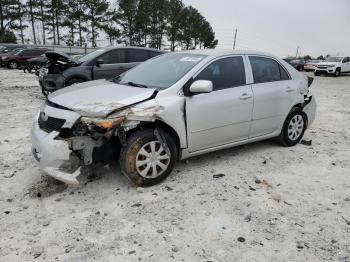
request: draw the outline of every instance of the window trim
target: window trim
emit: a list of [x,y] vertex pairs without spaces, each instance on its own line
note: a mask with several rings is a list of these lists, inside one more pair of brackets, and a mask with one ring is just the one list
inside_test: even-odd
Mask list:
[[[248,79],[248,70],[246,62],[244,58],[245,55],[241,54],[236,54],[238,55],[228,55],[217,57],[209,61],[204,65],[195,73],[193,75],[189,81],[191,81],[191,85],[194,82],[196,77],[204,70],[213,63],[219,60],[227,58],[241,57],[243,62],[245,77],[245,84],[231,87],[217,90],[213,90],[211,93],[220,91],[237,87],[250,85]],[[187,84],[186,82],[185,86]]]
[[[270,83],[277,82],[288,81],[292,80],[292,78],[289,71],[287,70],[285,66],[280,63],[276,58],[270,56],[260,55],[247,55],[247,60],[248,60],[251,72],[252,82],[251,84],[259,84]],[[257,83],[255,83],[254,75],[252,65],[250,60],[250,56],[251,57],[265,58],[273,60],[280,66],[279,69],[280,73],[280,77],[281,75],[280,67],[282,67],[285,71],[287,74],[289,78],[285,80],[281,80],[269,81]]]

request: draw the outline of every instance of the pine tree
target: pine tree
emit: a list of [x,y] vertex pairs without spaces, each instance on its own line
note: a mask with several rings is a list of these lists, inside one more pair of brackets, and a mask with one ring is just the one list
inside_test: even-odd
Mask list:
[[6,41],[5,40],[5,36],[9,39],[8,35],[9,36],[11,35],[10,39],[13,40],[12,36],[13,32],[9,33],[11,29],[16,29],[16,25],[15,23],[18,19],[18,17],[17,9],[19,0],[1,0],[0,3],[0,42]]
[[170,41],[171,45],[171,51],[175,51],[176,43],[176,42],[180,40],[181,35],[180,31],[182,22],[184,5],[181,0],[170,0],[169,3],[169,11],[167,20],[168,20],[167,32],[168,40]]
[[134,43],[135,34],[136,30],[136,18],[137,14],[138,0],[118,0],[118,5],[119,5],[116,16],[115,15],[116,20],[121,27],[122,28],[121,35],[125,43],[132,46]]
[[92,46],[94,47],[98,46],[96,41],[98,36],[98,30],[102,28],[105,21],[105,17],[104,16],[107,10],[109,5],[107,1],[108,0],[85,0],[84,3],[85,11],[87,18],[87,22],[89,23],[90,31]]

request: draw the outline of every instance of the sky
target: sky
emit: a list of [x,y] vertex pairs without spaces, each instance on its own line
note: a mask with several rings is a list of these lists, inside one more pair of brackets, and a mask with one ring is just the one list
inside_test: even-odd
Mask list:
[[290,55],[295,56],[299,45],[299,55],[308,55],[315,56],[331,54],[332,55],[350,55],[350,0],[182,0],[187,5],[191,5],[199,10],[202,15],[211,23],[216,34],[219,44],[217,48],[233,48],[234,31],[237,29],[237,33],[236,48],[270,52],[283,57]]

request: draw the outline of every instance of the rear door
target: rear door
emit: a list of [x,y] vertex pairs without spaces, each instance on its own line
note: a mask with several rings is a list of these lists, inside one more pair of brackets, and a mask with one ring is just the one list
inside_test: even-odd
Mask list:
[[125,66],[127,63],[127,49],[114,49],[116,50],[111,50],[100,56],[95,60],[100,59],[101,59],[105,62],[104,63],[100,65],[95,65],[93,68],[93,73],[94,79],[110,79],[115,77],[119,75],[125,71]]
[[189,147],[189,151],[193,152],[204,149],[222,145],[246,139],[248,138],[251,121],[253,104],[253,96],[251,86],[247,84],[244,60],[242,56],[233,56],[218,59],[207,66],[194,78],[194,81],[199,80],[208,80],[212,81],[214,90],[210,93],[200,94],[186,97],[186,108],[187,130]]
[[276,131],[293,105],[295,96],[297,91],[297,86],[292,80],[286,69],[276,60],[270,57],[258,56],[249,56],[250,63],[253,77],[253,82],[252,89],[254,96],[254,105],[252,117],[252,124],[250,134],[251,138],[269,134]]

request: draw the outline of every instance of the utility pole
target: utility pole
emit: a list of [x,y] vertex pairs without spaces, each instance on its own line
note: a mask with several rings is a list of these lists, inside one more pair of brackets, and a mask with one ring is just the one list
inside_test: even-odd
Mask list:
[[299,51],[299,46],[297,46],[297,50],[296,53],[295,58],[297,58]]
[[237,29],[235,29],[234,40],[233,50],[234,48],[235,50],[236,45],[237,33]]

